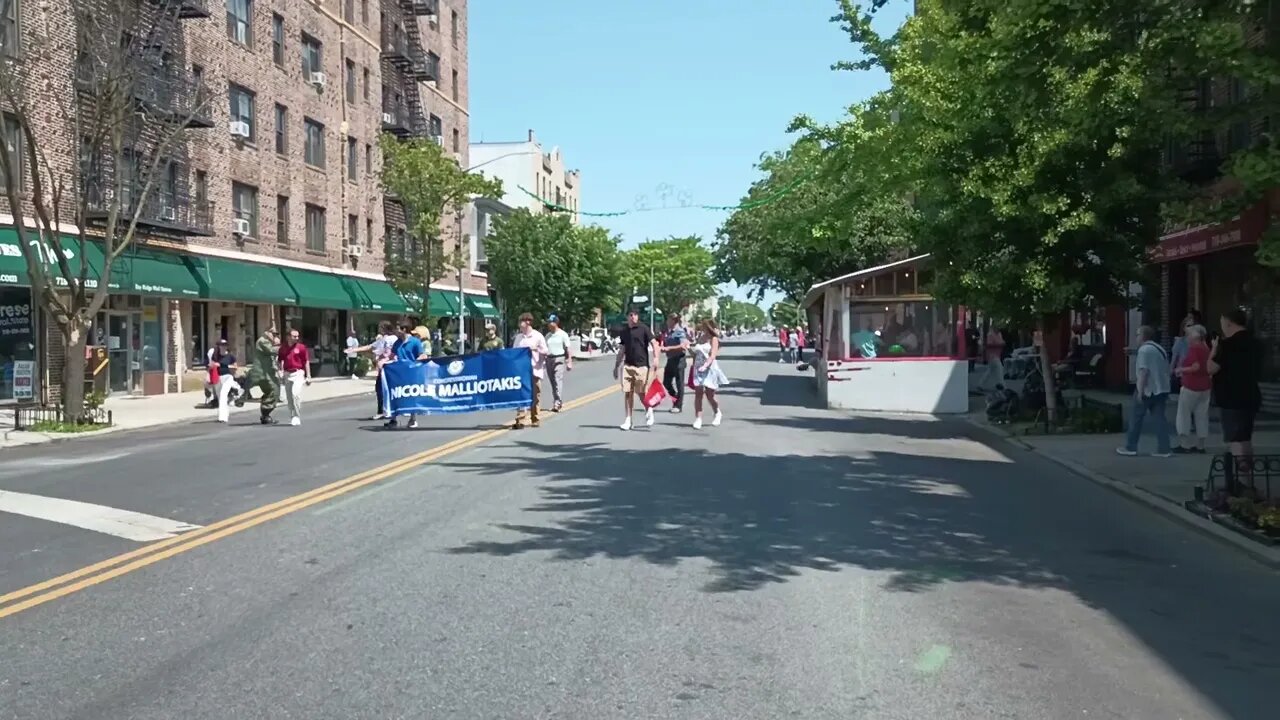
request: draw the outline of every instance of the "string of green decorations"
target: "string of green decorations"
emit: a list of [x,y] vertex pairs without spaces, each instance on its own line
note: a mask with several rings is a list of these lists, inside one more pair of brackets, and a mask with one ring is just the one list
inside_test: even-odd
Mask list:
[[517,185],[518,189],[536,200],[545,207],[556,212],[564,212],[589,217],[616,217],[641,212],[680,209],[695,209],[721,211],[733,211],[749,209],[773,203],[794,191],[800,185],[813,176],[807,175],[788,184],[765,197],[732,205],[705,205],[695,204],[646,208],[607,212],[591,212],[575,210],[542,197],[522,186]]

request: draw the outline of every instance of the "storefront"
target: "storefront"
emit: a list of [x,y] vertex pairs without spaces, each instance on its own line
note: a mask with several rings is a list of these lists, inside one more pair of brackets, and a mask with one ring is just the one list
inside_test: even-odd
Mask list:
[[1280,286],[1275,269],[1262,267],[1256,260],[1257,247],[1270,222],[1271,201],[1264,201],[1223,223],[1190,228],[1165,235],[1152,253],[1152,262],[1159,267],[1159,323],[1165,337],[1170,340],[1178,334],[1181,322],[1189,310],[1196,309],[1202,313],[1209,330],[1216,331],[1221,314],[1240,307],[1246,311],[1264,348],[1264,379],[1273,382],[1280,381]]
[[29,289],[16,287],[0,287],[0,367],[2,371],[0,378],[0,403],[13,402],[31,402],[38,396],[37,375],[37,320],[38,314]]

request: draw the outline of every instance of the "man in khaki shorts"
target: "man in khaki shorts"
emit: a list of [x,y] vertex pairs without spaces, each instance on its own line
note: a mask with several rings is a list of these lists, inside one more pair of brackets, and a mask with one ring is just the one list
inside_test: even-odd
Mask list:
[[[615,379],[620,379],[624,395],[625,419],[620,428],[625,431],[631,429],[635,396],[643,397],[653,377],[657,377],[658,342],[649,328],[639,323],[639,312],[633,308],[628,315],[628,325],[622,329],[614,372]],[[645,422],[648,427],[654,423],[654,414],[652,408],[646,408]]]

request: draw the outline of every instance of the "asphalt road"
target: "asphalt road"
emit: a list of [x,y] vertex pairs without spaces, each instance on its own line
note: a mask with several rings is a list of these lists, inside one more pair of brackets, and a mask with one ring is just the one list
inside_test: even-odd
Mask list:
[[[284,511],[198,538],[24,597],[72,590],[14,613],[4,594],[141,545],[53,523],[0,513],[0,718],[727,718],[975,718],[1274,719],[1280,674],[1280,576],[1216,543],[1012,447],[984,445],[961,423],[849,416],[815,408],[804,374],[773,362],[767,346],[731,345],[725,425],[692,432],[688,416],[661,415],[655,428],[620,432],[620,401],[613,395],[570,410],[539,429],[460,440],[507,417],[454,418],[414,433],[373,432],[355,418],[368,402],[316,404],[301,428],[192,427],[67,444],[0,460],[0,489],[86,501],[206,525],[455,439],[459,449],[405,470],[368,475],[349,491],[283,506]],[[574,373],[580,395],[606,385],[609,363],[597,361]]]

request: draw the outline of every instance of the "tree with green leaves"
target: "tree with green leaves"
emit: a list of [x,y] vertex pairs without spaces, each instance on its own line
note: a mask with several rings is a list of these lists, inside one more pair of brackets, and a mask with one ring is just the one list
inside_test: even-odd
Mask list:
[[788,300],[780,300],[771,305],[768,313],[771,324],[775,326],[797,327],[803,325],[805,321],[803,309],[796,303]]
[[739,328],[749,330],[757,330],[766,324],[765,312],[755,303],[738,300],[728,295],[723,295],[718,299],[719,316],[718,321],[721,327],[728,328]]
[[[383,188],[404,208],[407,235],[385,238],[385,274],[390,284],[411,303],[410,313],[423,318],[429,317],[429,288],[432,283],[448,276],[466,266],[465,250],[462,246],[462,215],[468,202],[475,197],[500,197],[503,192],[501,181],[466,171],[434,141],[428,138],[401,140],[387,133],[379,140],[383,161],[381,180]],[[446,249],[441,226],[449,212],[456,228],[451,249]]]
[[[1122,301],[1129,283],[1139,280],[1148,247],[1159,236],[1165,208],[1187,192],[1161,157],[1167,143],[1199,134],[1211,119],[1179,105],[1201,74],[1224,71],[1244,58],[1244,1],[1207,6],[1189,0],[1155,4],[1076,0],[1065,2],[974,0],[964,3],[921,0],[917,12],[893,38],[882,37],[872,29],[870,12],[846,0],[839,19],[866,59],[849,67],[856,70],[878,66],[890,72],[894,88],[880,97],[879,107],[893,107],[897,170],[887,174],[895,191],[915,195],[920,213],[914,241],[934,257],[936,296],[1022,325],[1040,327],[1063,312]],[[858,107],[847,121],[811,134],[842,154],[841,134],[864,123],[868,108]],[[1051,417],[1054,396],[1047,348],[1042,348]]]
[[[773,289],[796,301],[816,282],[881,263],[910,244],[914,211],[906,196],[883,181],[882,170],[891,167],[885,145],[888,114],[867,106],[852,122],[827,135],[801,137],[785,151],[763,157],[758,167],[766,176],[752,185],[741,205],[718,229],[715,251],[717,280],[755,288],[759,296]],[[840,153],[830,149],[838,141]]]
[[563,214],[534,214],[522,209],[497,220],[494,231],[486,240],[489,276],[498,290],[500,303],[512,319],[525,311],[541,318],[553,313],[559,316],[562,327],[570,330],[589,326],[597,309],[615,306],[619,301],[618,294],[621,260],[617,239],[599,226],[576,226]]
[[649,295],[652,280],[653,294],[649,301],[657,310],[665,313],[680,312],[694,303],[709,299],[716,289],[712,273],[715,258],[697,235],[645,241],[625,253],[623,260],[622,287],[629,294],[633,289],[641,295]]

